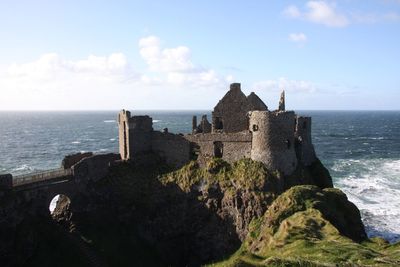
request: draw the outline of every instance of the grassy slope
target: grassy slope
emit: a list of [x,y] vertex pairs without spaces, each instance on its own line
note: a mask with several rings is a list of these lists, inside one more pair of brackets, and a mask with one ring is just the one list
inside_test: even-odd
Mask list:
[[[359,243],[343,235],[334,224],[338,224],[342,217],[350,214],[339,214],[340,210],[335,205],[339,198],[343,198],[343,193],[336,189],[329,189],[321,190],[312,186],[295,186],[277,198],[262,218],[253,221],[249,234],[239,251],[225,261],[210,266],[400,266],[400,244],[390,245],[381,239],[367,239]],[[326,220],[329,215],[332,220]]]

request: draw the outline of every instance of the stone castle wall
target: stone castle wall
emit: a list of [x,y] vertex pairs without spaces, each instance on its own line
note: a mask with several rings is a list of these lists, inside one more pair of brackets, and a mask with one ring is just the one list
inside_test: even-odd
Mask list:
[[312,143],[311,132],[311,121],[312,123],[311,117],[298,116],[296,119],[295,137],[296,139],[296,153],[298,158],[300,162],[306,166],[311,165],[316,159],[314,147]]
[[145,154],[152,152],[157,154],[169,164],[177,166],[181,166],[190,160],[197,157],[200,162],[206,158],[217,157],[231,163],[243,158],[250,158],[264,163],[269,170],[277,170],[286,175],[291,174],[296,168],[298,163],[308,166],[314,162],[316,158],[311,138],[311,117],[297,117],[293,111],[286,111],[284,106],[285,100],[283,91],[281,96],[279,110],[270,112],[264,102],[253,92],[248,97],[242,92],[239,83],[233,83],[228,91],[215,107],[212,113],[212,124],[209,123],[206,116],[202,117],[200,124],[197,124],[197,117],[192,118],[192,134],[186,135],[169,134],[167,128],[162,132],[154,131],[152,127],[152,119],[148,116],[135,116],[131,117],[129,111],[122,110],[118,116],[120,143],[120,153],[123,160],[134,159],[143,159]]
[[186,139],[183,136],[166,132],[166,133],[161,132],[157,131],[153,131],[151,134],[152,151],[159,155],[163,159],[164,159],[167,164],[178,167],[182,166],[188,162],[189,162],[191,154],[190,147],[190,142]]
[[121,159],[125,160],[137,158],[153,152],[157,154],[169,164],[179,167],[190,161],[190,142],[185,139],[182,136],[165,132],[153,131],[152,122],[152,118],[148,116],[132,116],[131,118],[129,111],[124,111],[124,110],[119,113],[118,119],[119,127],[119,146]]
[[[240,83],[234,83],[230,85],[230,89],[223,99],[221,99],[215,107],[212,113],[212,132],[223,132],[230,133],[243,131],[248,129],[247,113],[249,110],[249,106],[247,98],[243,93],[240,88]],[[222,121],[222,129],[218,126],[219,122],[217,121]]]
[[244,132],[232,133],[213,133],[203,134],[189,135],[185,135],[185,138],[191,142],[196,144],[199,148],[200,160],[201,161],[206,158],[216,157],[215,152],[218,141],[222,147],[222,154],[221,158],[226,161],[231,163],[243,158],[250,158],[252,134],[248,131],[242,131]]
[[134,157],[142,154],[150,152],[152,149],[152,144],[151,133],[153,132],[152,123],[152,118],[148,116],[134,116],[129,119],[128,127],[129,135],[128,153],[128,157]]
[[250,115],[249,128],[253,135],[252,142],[251,158],[254,160],[263,162],[269,170],[278,170],[284,174],[290,174],[297,168],[297,160],[295,150],[295,141],[294,137],[295,121],[295,113],[290,111],[286,112],[277,111],[273,112],[263,111],[253,111]]
[[77,163],[83,159],[89,157],[93,156],[93,153],[91,152],[88,152],[84,153],[78,153],[65,156],[63,160],[62,159],[62,164],[61,164],[64,169],[66,169],[70,168]]

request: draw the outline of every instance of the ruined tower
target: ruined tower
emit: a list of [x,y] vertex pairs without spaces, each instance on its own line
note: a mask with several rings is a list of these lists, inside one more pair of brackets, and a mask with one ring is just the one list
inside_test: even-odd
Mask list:
[[278,110],[281,111],[285,111],[285,91],[283,90],[281,94],[279,102],[279,106]]
[[152,124],[152,118],[148,116],[135,116],[131,117],[131,115],[129,111],[122,110],[118,115],[119,133],[119,147],[121,159],[125,160],[130,159],[138,155],[151,151],[152,147],[151,132],[153,131]]
[[250,112],[249,125],[249,129],[252,133],[251,159],[262,162],[263,162],[269,170],[277,170],[286,175],[290,174],[297,168],[297,160],[295,150],[295,140],[294,136],[295,120],[295,113],[292,111],[281,112],[257,111]]

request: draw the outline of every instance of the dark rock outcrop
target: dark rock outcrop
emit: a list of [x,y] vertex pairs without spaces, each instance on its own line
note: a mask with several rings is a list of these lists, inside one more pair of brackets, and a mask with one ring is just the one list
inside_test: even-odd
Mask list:
[[[52,225],[47,227],[50,238],[43,239],[43,227],[26,227],[24,220],[29,212],[28,205],[9,214],[6,220],[14,222],[0,230],[7,237],[7,231],[14,234],[8,243],[1,243],[3,251],[14,253],[11,258],[23,252],[19,265],[36,266],[42,260],[43,248],[55,242],[53,250],[62,249],[58,243],[68,244],[76,248],[67,255],[93,265],[93,262],[122,266],[194,266],[221,261],[233,254],[246,255],[264,260],[270,255],[274,255],[271,251],[285,246],[292,247],[299,239],[311,241],[329,236],[339,239],[344,238],[350,242],[367,240],[358,209],[338,190],[332,188],[332,181],[329,173],[319,161],[308,167],[299,166],[293,175],[285,176],[277,172],[272,173],[261,163],[246,158],[231,165],[219,159],[211,159],[202,169],[193,161],[177,171],[162,164],[155,156],[153,165],[140,165],[122,162],[111,167],[110,174],[100,179],[90,179],[86,192],[75,197],[72,202],[65,198],[60,198],[51,222],[50,215],[41,217],[31,213],[29,218]],[[23,242],[14,236],[28,236]],[[238,266],[229,262],[222,262],[221,265]],[[18,243],[22,249],[9,249]],[[3,217],[0,226],[8,225]],[[299,183],[313,185],[296,187]],[[15,264],[5,261],[7,267]],[[247,262],[239,256],[238,261]],[[50,261],[62,258],[55,256]]]

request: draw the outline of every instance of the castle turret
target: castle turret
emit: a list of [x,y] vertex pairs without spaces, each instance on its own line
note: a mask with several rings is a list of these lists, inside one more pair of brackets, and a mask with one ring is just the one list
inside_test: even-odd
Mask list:
[[291,111],[286,112],[250,111],[249,126],[252,136],[251,159],[262,162],[263,162],[269,170],[277,170],[286,175],[293,173],[297,166],[297,160],[294,146],[295,140],[294,136],[295,120],[295,113]]

